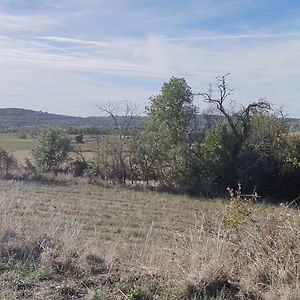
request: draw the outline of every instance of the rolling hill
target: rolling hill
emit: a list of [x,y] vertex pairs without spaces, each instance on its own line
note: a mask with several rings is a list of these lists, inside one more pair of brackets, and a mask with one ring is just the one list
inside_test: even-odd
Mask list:
[[[114,126],[114,123],[111,117],[104,116],[84,117],[79,117],[64,115],[54,114],[46,112],[17,108],[2,108],[0,111],[0,132],[34,128],[42,126],[50,125],[64,127],[96,126],[105,128]],[[286,122],[291,126],[293,130],[300,130],[300,119],[292,118],[286,118]],[[139,125],[145,117],[139,116],[135,116],[132,122],[132,127],[140,126]],[[207,120],[208,116],[198,115],[199,124],[204,124]],[[213,122],[223,118],[219,116],[212,115],[208,118]],[[120,123],[122,120],[123,116],[118,116]]]
[[[113,121],[110,117],[101,116],[95,117],[77,117],[65,115],[54,114],[46,112],[17,108],[4,108],[0,110],[0,131],[5,131],[22,129],[39,127],[40,126],[51,125],[65,127],[93,126],[105,127],[109,127],[114,126]],[[142,117],[134,117],[133,127],[141,121]]]

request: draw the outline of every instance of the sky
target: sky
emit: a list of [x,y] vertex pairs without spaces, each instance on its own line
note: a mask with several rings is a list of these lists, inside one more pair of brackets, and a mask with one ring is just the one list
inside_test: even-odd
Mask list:
[[[300,1],[294,0],[109,0],[0,0],[0,107],[17,107],[78,116],[100,115],[99,106],[109,103],[121,103],[125,101],[135,104],[139,113],[143,113],[150,97],[158,94],[163,83],[169,80],[171,76],[184,77],[195,92],[207,91],[210,84],[215,84],[215,77],[230,72],[227,83],[234,89],[230,101],[239,106],[247,104],[262,98],[271,102],[291,117],[300,117]],[[201,112],[206,107],[201,98],[195,98],[195,103]]]

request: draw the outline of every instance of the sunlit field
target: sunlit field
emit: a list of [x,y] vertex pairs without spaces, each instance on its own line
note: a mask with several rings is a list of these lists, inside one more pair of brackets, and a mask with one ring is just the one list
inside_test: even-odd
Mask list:
[[[24,164],[26,157],[31,159],[31,150],[35,147],[37,143],[37,139],[29,134],[15,133],[0,133],[0,143],[1,149],[8,151],[14,155],[14,156],[20,164]],[[84,143],[80,144],[75,143],[74,136],[70,136],[73,140],[73,147],[74,151],[78,151],[80,148],[85,157],[90,158],[96,150],[98,146],[98,144],[104,141],[109,140],[113,141],[116,137],[112,135],[104,135],[106,136],[101,135],[97,136],[93,135],[84,135]]]
[[250,219],[237,207],[228,205],[230,200],[192,198],[153,192],[130,190],[124,187],[91,185],[82,179],[75,184],[64,180],[62,184],[52,183],[46,184],[0,181],[1,251],[1,276],[0,295],[5,299],[234,299],[254,297],[266,299],[299,299],[299,271],[297,266],[299,258],[299,213],[296,209],[260,204],[245,204],[247,213],[251,213]]

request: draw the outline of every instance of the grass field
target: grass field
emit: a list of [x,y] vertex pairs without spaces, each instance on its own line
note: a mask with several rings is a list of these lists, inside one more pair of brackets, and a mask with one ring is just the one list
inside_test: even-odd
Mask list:
[[[299,272],[297,265],[297,258],[299,264],[299,219],[298,210],[258,204],[251,207],[255,212],[256,224],[235,225],[226,229],[221,221],[228,208],[228,202],[221,200],[209,200],[142,191],[135,191],[119,187],[106,187],[90,185],[81,180],[78,184],[44,184],[9,181],[0,181],[0,214],[1,226],[0,299],[240,299],[299,299]],[[261,224],[261,230],[254,229]],[[288,257],[283,261],[283,255]],[[236,218],[235,213],[231,218]]]
[[[26,156],[27,158],[31,158],[31,150],[35,147],[37,143],[37,139],[32,137],[28,133],[27,135],[23,135],[19,133],[0,133],[0,147],[5,150],[11,152],[20,164],[24,164]],[[101,141],[105,139],[109,139],[111,140],[115,137],[111,136],[100,136],[98,137],[90,135],[86,135],[84,144],[79,144],[81,148],[86,157],[90,157],[93,152],[97,149],[97,139]],[[79,147],[74,142],[74,148]],[[71,138],[74,139],[74,137]]]
[[0,134],[0,139],[1,147],[6,150],[15,151],[19,151],[19,150],[23,151],[26,150],[26,151],[32,148],[36,145],[36,139],[30,137],[24,138],[19,134]]
[[[32,137],[30,134],[12,133],[0,133],[0,148],[4,150],[8,151],[13,154],[18,163],[22,165],[25,163],[25,158],[31,158],[31,150],[35,147],[37,143],[37,139]],[[98,143],[102,143],[107,141],[107,140],[111,141],[118,140],[118,136],[108,135],[101,135],[97,136],[93,135],[84,135],[84,144],[76,144],[74,141],[74,136],[69,136],[71,137],[73,146],[75,151],[80,147],[84,156],[87,158],[91,158],[93,154],[98,149]]]

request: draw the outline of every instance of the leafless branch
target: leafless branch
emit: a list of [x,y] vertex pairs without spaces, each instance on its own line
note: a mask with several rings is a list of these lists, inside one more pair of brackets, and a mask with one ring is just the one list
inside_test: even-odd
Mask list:
[[118,104],[107,103],[107,104],[100,106],[100,110],[103,112],[113,120],[114,126],[117,131],[118,131],[120,138],[127,136],[129,131],[132,124],[132,122],[136,112],[136,106],[126,101],[122,105]]

